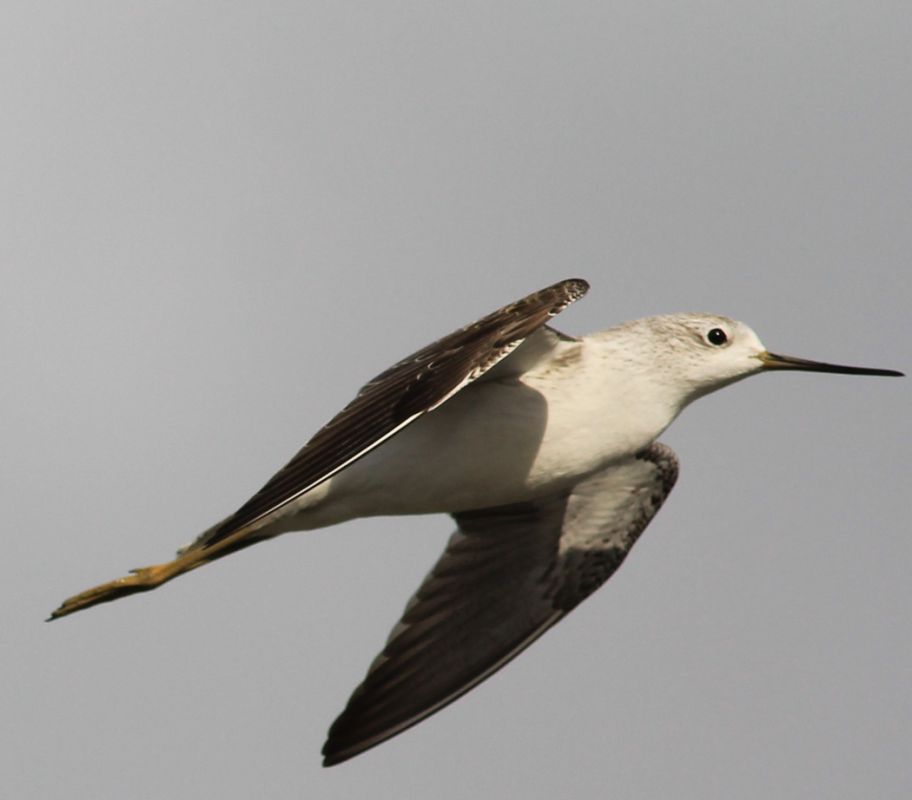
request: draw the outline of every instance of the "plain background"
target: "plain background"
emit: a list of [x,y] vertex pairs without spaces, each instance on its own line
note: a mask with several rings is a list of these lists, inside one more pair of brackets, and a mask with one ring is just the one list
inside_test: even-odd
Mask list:
[[252,2],[117,2],[5,2],[0,23],[0,269],[3,555],[0,571],[0,769],[4,796],[19,798],[645,798],[907,798],[912,790],[912,547],[908,530],[910,380],[784,374],[754,378],[697,403],[665,434],[684,464],[677,489],[617,577],[509,668],[428,722],[341,767],[321,769],[318,754],[324,735],[452,528],[446,517],[366,520],[264,544],[147,594],[48,625],[41,620],[68,594],[158,560],[247,498],[368,378],[402,355],[508,301],[565,276],[588,277],[594,288],[557,326],[578,334],[651,313],[704,309],[747,320],[773,350],[814,358],[909,370],[912,177],[912,5],[902,2]]

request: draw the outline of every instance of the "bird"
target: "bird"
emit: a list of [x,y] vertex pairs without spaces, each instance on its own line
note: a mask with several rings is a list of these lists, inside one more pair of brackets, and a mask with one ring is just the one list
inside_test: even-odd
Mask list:
[[713,313],[681,313],[643,318],[578,338],[561,332],[547,323],[590,289],[586,280],[570,278],[536,291],[421,349],[376,376],[247,502],[182,548],[172,561],[142,568],[66,599],[48,620],[156,587],[200,566],[285,532],[310,530],[368,516],[449,513],[457,524],[444,552],[409,601],[381,651],[331,727],[323,750],[324,766],[339,764],[401,733],[465,694],[513,659],[607,581],[618,568],[674,487],[679,469],[676,453],[657,439],[687,405],[702,396],[757,373],[789,370],[900,377],[899,371],[832,364],[770,353],[748,325]]

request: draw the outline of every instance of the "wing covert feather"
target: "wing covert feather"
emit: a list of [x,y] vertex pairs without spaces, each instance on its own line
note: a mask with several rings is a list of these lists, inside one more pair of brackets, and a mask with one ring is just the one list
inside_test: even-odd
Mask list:
[[249,500],[232,515],[197,539],[191,547],[210,547],[240,529],[257,521],[318,485],[388,439],[423,414],[437,407],[503,359],[527,337],[587,291],[589,285],[581,279],[569,279],[552,285],[499,309],[419,350],[378,375],[366,384],[346,407],[313,436],[311,440]]

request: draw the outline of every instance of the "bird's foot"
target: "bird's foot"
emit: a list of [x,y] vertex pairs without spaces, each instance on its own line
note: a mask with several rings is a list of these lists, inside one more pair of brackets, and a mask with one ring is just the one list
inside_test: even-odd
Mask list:
[[178,573],[172,568],[173,561],[169,563],[131,570],[130,575],[91,588],[67,599],[48,617],[48,621],[59,618],[98,604],[111,601],[130,594],[154,589]]

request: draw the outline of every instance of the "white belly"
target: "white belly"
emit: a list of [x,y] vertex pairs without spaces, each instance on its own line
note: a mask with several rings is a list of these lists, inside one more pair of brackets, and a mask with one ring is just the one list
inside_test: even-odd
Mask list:
[[[286,530],[315,528],[362,516],[450,512],[515,503],[571,486],[581,478],[648,445],[672,419],[664,412],[655,420],[646,419],[640,410],[627,407],[637,399],[627,388],[605,392],[606,386],[583,386],[552,375],[528,373],[521,380],[490,381],[473,384],[292,505],[281,526]],[[632,414],[642,419],[643,425],[629,423]]]

